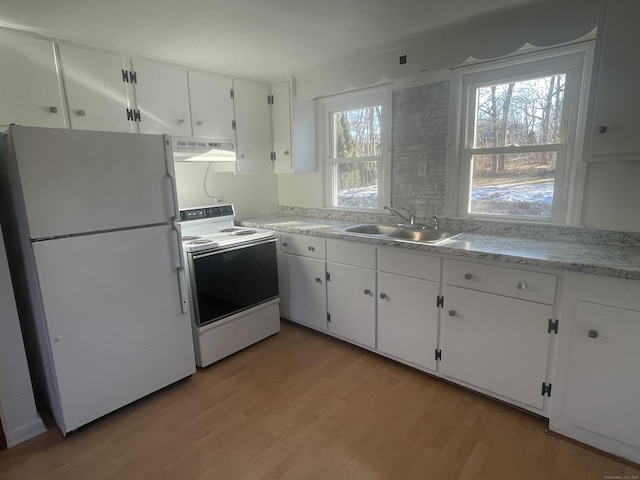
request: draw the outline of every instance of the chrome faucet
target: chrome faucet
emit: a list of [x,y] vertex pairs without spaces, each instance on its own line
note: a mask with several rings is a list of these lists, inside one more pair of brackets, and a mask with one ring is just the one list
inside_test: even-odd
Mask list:
[[397,215],[408,224],[410,225],[414,225],[416,216],[415,212],[403,207],[399,207],[401,208],[409,213],[409,218],[406,217],[396,210],[388,206],[384,206],[383,208],[384,210],[388,210],[396,214]]
[[434,230],[438,230],[439,226],[440,223],[439,218],[437,215],[433,215],[431,218]]

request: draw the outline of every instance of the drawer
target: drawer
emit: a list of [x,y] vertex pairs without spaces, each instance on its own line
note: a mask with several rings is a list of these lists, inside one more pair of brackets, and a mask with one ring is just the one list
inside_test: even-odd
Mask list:
[[490,293],[552,305],[555,301],[557,280],[556,275],[511,268],[501,267],[454,260],[445,260],[444,279],[446,284]]
[[327,243],[327,260],[332,262],[355,266],[363,268],[376,269],[376,248],[354,243],[348,243],[329,241]]
[[436,257],[394,250],[378,249],[378,270],[385,272],[427,280],[439,282],[441,273],[441,259]]
[[325,259],[326,255],[325,240],[321,238],[310,236],[286,234],[280,234],[280,245],[282,253],[286,253],[314,258],[321,259]]

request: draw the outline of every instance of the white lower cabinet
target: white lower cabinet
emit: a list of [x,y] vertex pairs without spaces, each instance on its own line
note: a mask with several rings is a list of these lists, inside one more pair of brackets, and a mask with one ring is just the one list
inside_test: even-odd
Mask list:
[[281,234],[279,240],[278,263],[278,273],[281,316],[290,320],[323,331],[327,331],[327,320],[326,287],[325,283],[326,273],[324,240],[315,238],[295,235]]
[[373,247],[337,242],[327,242],[327,305],[329,325],[328,329],[331,333],[348,340],[372,348],[376,347],[376,280],[375,263],[376,251]]
[[441,259],[435,257],[383,249],[378,249],[377,349],[381,352],[407,363],[435,371],[437,367],[436,352],[438,345],[438,325],[439,309],[437,305],[440,291],[440,281]]
[[[518,298],[528,291],[539,292],[553,282],[553,294],[550,298],[555,298],[555,276],[546,274],[458,261],[446,260],[441,329],[441,356],[440,371],[443,375],[497,395],[523,407],[541,412],[544,410],[548,381],[547,375],[551,343],[550,322],[553,318],[554,308],[551,304],[522,300]],[[461,279],[470,282],[467,288],[455,286]],[[496,278],[504,278],[504,286]]]
[[637,409],[640,404],[640,350],[637,343],[640,338],[640,282],[589,275],[572,274],[566,276],[562,291],[560,312],[563,323],[559,333],[559,346],[556,373],[554,381],[554,395],[550,418],[550,429],[636,462],[640,462],[640,416]]

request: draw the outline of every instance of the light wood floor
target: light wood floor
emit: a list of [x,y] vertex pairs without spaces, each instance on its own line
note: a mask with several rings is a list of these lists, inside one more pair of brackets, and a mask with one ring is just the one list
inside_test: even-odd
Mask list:
[[100,420],[65,439],[54,425],[47,433],[14,448],[0,452],[0,479],[126,479],[213,479],[217,480],[252,479],[443,479],[499,480],[640,478],[640,470],[546,432],[545,421],[362,350],[284,321],[281,333],[197,373],[190,378]]

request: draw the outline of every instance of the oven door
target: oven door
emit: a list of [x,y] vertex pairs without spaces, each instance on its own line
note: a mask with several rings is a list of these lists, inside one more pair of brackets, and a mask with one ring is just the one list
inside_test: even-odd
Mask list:
[[265,241],[227,247],[217,250],[189,254],[189,265],[194,314],[194,321],[197,327],[215,322],[264,302],[279,297],[276,252],[276,239],[272,238]]

